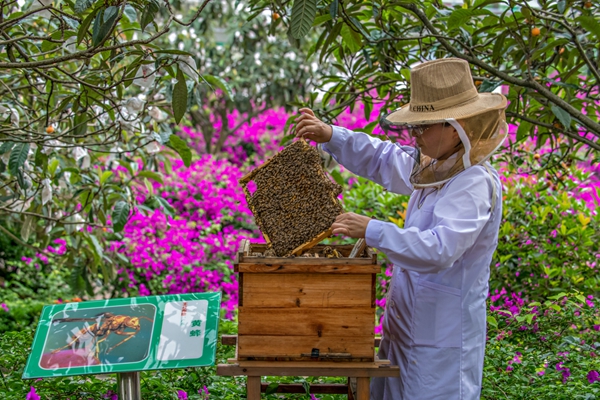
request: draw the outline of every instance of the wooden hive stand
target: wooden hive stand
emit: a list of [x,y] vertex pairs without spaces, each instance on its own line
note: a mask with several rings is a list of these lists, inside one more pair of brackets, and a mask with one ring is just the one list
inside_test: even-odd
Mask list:
[[[245,241],[236,257],[235,271],[239,273],[239,295],[238,336],[224,338],[224,344],[236,345],[236,358],[218,366],[216,374],[226,376],[248,376],[247,392],[249,400],[258,400],[268,384],[261,384],[261,376],[323,376],[356,378],[356,400],[369,400],[369,378],[399,376],[398,366],[389,366],[389,361],[376,359],[374,350],[378,344],[374,335],[375,313],[375,289],[376,275],[380,270],[375,255],[367,248],[362,257],[349,258],[353,246],[330,246],[342,256],[338,258],[314,257],[287,258],[253,256],[266,250],[266,244],[251,244]],[[348,385],[311,385],[311,393],[347,394],[352,398]],[[278,393],[305,393],[302,385],[279,385]],[[324,246],[316,246],[313,251],[319,252]]]

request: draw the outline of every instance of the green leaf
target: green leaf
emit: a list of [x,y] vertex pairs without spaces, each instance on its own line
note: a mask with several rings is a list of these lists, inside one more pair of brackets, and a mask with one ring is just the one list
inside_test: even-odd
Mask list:
[[218,76],[212,75],[203,75],[202,78],[209,84],[217,87],[222,90],[227,96],[229,100],[233,100],[234,97],[233,92],[231,88],[227,82],[222,78]]
[[567,1],[565,0],[560,0],[559,2],[558,0],[557,6],[559,13],[564,14],[565,11],[567,6]]
[[82,41],[86,34],[91,24],[98,12],[97,8],[85,18],[79,28],[77,35],[77,45],[79,45]]
[[313,26],[318,26],[332,19],[331,15],[327,14],[326,14],[324,15],[323,15],[316,17],[313,23]]
[[8,141],[3,143],[2,144],[0,147],[0,154],[3,154],[9,151],[13,148],[14,144],[14,142]]
[[450,31],[463,25],[470,20],[473,15],[473,9],[468,9],[458,8],[453,10],[448,19],[447,26],[448,24],[448,30]]
[[92,36],[92,46],[98,46],[102,44],[106,39],[109,35],[112,30],[113,25],[117,18],[119,14],[117,6],[111,6],[99,11],[94,21],[93,31]]
[[72,289],[75,293],[81,293],[85,289],[86,285],[85,279],[83,277],[83,268],[79,267],[75,267],[72,271],[69,280],[69,284]]
[[331,175],[336,183],[343,187],[345,182],[342,176],[339,171],[335,170],[331,170]]
[[265,395],[269,395],[277,392],[278,386],[279,388],[279,383],[277,382],[271,382],[267,387],[265,391]]
[[337,17],[339,5],[338,0],[333,0],[329,8],[329,13],[332,19],[336,19]]
[[89,8],[94,4],[94,0],[76,0],[73,8],[76,14],[81,15]]
[[17,143],[13,148],[10,154],[8,166],[10,171],[11,175],[16,176],[21,168],[22,168],[27,158],[30,146],[29,147],[29,143]]
[[501,85],[503,81],[499,80],[499,81],[490,80],[486,79],[482,83],[479,88],[479,93],[491,92]]
[[91,247],[94,252],[97,259],[99,263],[103,257],[103,249],[98,240],[96,236],[90,234],[89,238],[93,246]]
[[559,107],[555,105],[551,105],[551,109],[552,113],[556,116],[563,126],[567,129],[570,127],[572,121],[571,117],[566,111]]
[[343,25],[341,32],[341,35],[343,39],[343,42],[348,48],[352,53],[356,53],[361,49],[362,45],[361,37],[359,33],[355,31],[347,25]]
[[488,317],[487,315],[487,324],[493,326],[495,328],[497,328],[497,324],[498,325],[496,320],[493,316],[489,315]]
[[137,176],[141,178],[148,178],[153,180],[161,184],[163,183],[162,175],[156,172],[145,170],[147,171],[143,171],[139,172]]
[[307,34],[313,24],[317,11],[316,0],[294,0],[291,17],[291,24],[290,28],[292,37],[299,40]]
[[87,131],[88,117],[86,113],[79,113],[75,115],[73,125],[73,135],[77,136],[81,136],[85,135]]
[[113,228],[115,232],[121,232],[129,219],[130,207],[128,203],[124,201],[118,201],[115,205],[113,209],[112,216],[112,220]]
[[171,216],[173,216],[176,214],[176,210],[169,204],[167,200],[159,196],[156,197],[156,198],[158,202],[163,208],[166,213]]
[[103,185],[113,174],[113,172],[111,171],[104,171],[100,177],[100,185]]
[[129,21],[133,23],[134,22],[137,20],[137,13],[136,9],[129,4],[126,4],[124,8],[123,13],[127,18]]
[[184,74],[179,68],[177,74],[177,82],[174,87],[172,97],[172,105],[175,121],[178,125],[179,124],[187,109],[188,97],[187,87]]
[[35,155],[34,161],[36,166],[40,168],[45,172],[47,170],[48,166],[48,156],[41,151],[43,147],[38,145]]
[[522,141],[524,139],[528,138],[533,133],[531,127],[532,129],[532,124],[528,122],[524,121],[521,121],[517,130],[517,134],[516,138],[518,142]]
[[593,33],[596,37],[596,38],[600,39],[600,23],[594,17],[585,15],[581,15],[583,16],[580,16],[576,19],[580,24],[582,28],[586,31]]
[[157,0],[152,0],[148,2],[141,16],[140,22],[140,26],[143,32],[149,23],[153,22],[156,14],[159,10],[159,6]]
[[302,384],[303,387],[307,395],[311,394],[310,393],[310,385],[307,381],[303,381]]
[[31,233],[33,226],[33,216],[30,215],[25,218],[23,224],[21,228],[20,235],[24,242],[27,242]]
[[187,144],[187,143],[176,135],[172,134],[169,139],[170,146],[179,154],[186,167],[189,167],[191,164],[192,153]]
[[49,174],[53,177],[55,174],[57,167],[58,169],[59,164],[59,160],[55,158],[49,163],[48,170]]

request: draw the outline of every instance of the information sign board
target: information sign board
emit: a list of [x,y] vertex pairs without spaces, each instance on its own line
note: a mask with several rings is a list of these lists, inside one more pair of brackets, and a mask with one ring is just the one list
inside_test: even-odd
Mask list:
[[124,298],[52,305],[44,307],[35,335],[30,355],[23,374],[24,379],[75,375],[115,373],[212,365],[215,361],[221,293],[194,293],[188,294]]

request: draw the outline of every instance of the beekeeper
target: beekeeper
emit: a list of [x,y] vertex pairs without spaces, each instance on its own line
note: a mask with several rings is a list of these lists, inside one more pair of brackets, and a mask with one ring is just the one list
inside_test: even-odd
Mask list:
[[318,119],[310,109],[302,109],[296,125],[296,136],[317,141],[347,169],[380,184],[392,192],[411,195],[403,229],[392,223],[352,213],[341,214],[333,225],[333,233],[358,238],[365,237],[367,244],[384,252],[395,267],[388,291],[379,356],[399,366],[400,376],[396,378],[376,378],[371,381],[371,400],[428,399],[480,399],[486,333],[486,303],[491,258],[496,247],[501,216],[501,186],[498,174],[486,160],[503,144],[508,132],[504,111],[507,101],[502,94],[478,93],[472,79],[468,63],[460,59],[448,58],[422,63],[411,70],[411,102],[381,119],[381,125],[387,133],[396,135],[394,144],[340,127],[327,125]]

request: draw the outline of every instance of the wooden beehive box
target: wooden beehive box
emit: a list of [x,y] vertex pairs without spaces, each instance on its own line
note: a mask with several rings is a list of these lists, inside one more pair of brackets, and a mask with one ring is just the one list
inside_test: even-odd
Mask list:
[[[309,360],[324,361],[374,361],[375,288],[376,274],[381,270],[374,255],[368,247],[359,258],[348,258],[353,246],[330,246],[341,254],[341,258],[305,257],[284,258],[280,257],[264,257],[252,255],[266,251],[267,244],[251,244],[245,241],[236,257],[235,271],[239,273],[239,307],[237,360],[291,361]],[[310,252],[320,252],[325,246],[317,245]]]

